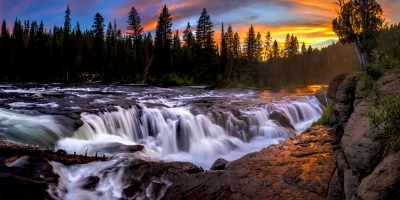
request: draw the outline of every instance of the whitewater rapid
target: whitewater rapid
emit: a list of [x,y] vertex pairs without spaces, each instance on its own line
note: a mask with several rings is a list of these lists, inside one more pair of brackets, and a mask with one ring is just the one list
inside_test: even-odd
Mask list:
[[[249,91],[237,93],[210,91],[195,92],[188,94],[175,94],[172,89],[146,89],[142,92],[113,90],[111,94],[102,94],[98,90],[89,88],[74,88],[60,89],[54,88],[54,92],[67,91],[71,94],[72,98],[87,98],[92,97],[91,102],[98,104],[106,104],[121,93],[126,94],[125,99],[134,99],[137,103],[129,108],[113,105],[111,110],[104,109],[99,111],[85,112],[80,113],[79,119],[83,122],[78,129],[74,128],[69,118],[56,115],[43,114],[31,109],[27,111],[27,106],[52,105],[56,102],[37,102],[9,102],[10,109],[0,109],[0,137],[9,139],[16,142],[23,142],[45,147],[51,149],[63,149],[72,154],[83,154],[113,157],[112,161],[67,167],[57,163],[52,163],[61,176],[62,183],[59,190],[63,191],[62,186],[70,192],[61,192],[64,199],[75,199],[80,195],[92,200],[99,197],[93,192],[79,190],[79,181],[88,176],[97,176],[101,177],[102,169],[115,165],[121,165],[133,158],[159,162],[180,161],[185,161],[193,163],[208,170],[216,159],[223,158],[229,161],[237,159],[250,152],[254,152],[273,144],[278,144],[292,135],[299,134],[319,118],[324,108],[313,95],[293,95],[267,101],[259,97],[256,91]],[[125,186],[119,184],[122,175],[115,174],[114,180],[107,178],[101,179],[100,184],[97,190],[102,192],[102,199],[120,198],[121,191]],[[270,117],[275,111],[287,117],[294,130],[289,129]],[[140,144],[145,147],[142,151],[133,153],[124,151],[122,147]],[[78,106],[67,105],[70,110]],[[39,90],[29,91],[29,95]],[[212,103],[205,104],[204,99]],[[217,105],[220,101],[225,105]],[[57,103],[62,106],[63,102]]]

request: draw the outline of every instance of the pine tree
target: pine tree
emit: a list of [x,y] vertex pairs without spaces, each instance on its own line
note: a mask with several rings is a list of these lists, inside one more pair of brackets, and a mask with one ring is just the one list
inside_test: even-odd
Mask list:
[[198,21],[198,25],[196,31],[196,47],[195,70],[195,77],[196,81],[200,84],[208,84],[214,86],[220,82],[217,79],[218,69],[217,62],[217,53],[213,36],[214,32],[212,29],[213,25],[210,18],[205,8],[203,10],[200,16]]
[[143,45],[144,47],[144,59],[145,67],[143,73],[144,77],[141,78],[143,78],[147,77],[149,70],[152,64],[153,52],[153,38],[150,32],[148,32],[144,39]]
[[255,54],[255,57],[257,61],[261,61],[263,60],[262,56],[263,46],[262,37],[260,32],[258,32],[256,38]]
[[277,40],[275,39],[271,48],[271,57],[275,59],[278,59],[280,56],[280,52]]
[[227,67],[228,59],[228,52],[226,40],[225,36],[223,23],[222,22],[221,39],[221,43],[220,60],[220,66],[219,73],[224,77],[225,77],[226,65]]
[[290,39],[290,53],[289,57],[296,55],[300,54],[299,53],[299,45],[297,37],[292,34],[291,38]]
[[284,57],[286,57],[286,58],[290,56],[291,54],[291,38],[289,32],[286,36],[284,47]]
[[234,55],[233,50],[234,52],[234,46],[233,42],[234,40],[234,36],[233,31],[231,26],[228,26],[228,29],[224,36],[225,41],[226,45],[227,53],[227,64],[229,71],[227,72],[227,76],[229,80],[233,80],[232,74],[233,70],[234,60]]
[[304,42],[303,41],[301,49],[301,53],[304,54],[307,52],[307,49]]
[[96,72],[99,73],[104,74],[104,60],[105,62],[104,55],[104,47],[105,49],[104,42],[104,27],[105,27],[104,23],[104,19],[98,12],[95,16],[94,20],[94,24],[92,25],[93,31],[95,37],[94,39],[93,48],[95,53],[95,57],[94,62],[96,68]]
[[71,71],[74,75],[75,70],[73,68],[74,64],[73,66],[72,48],[71,29],[71,21],[70,16],[71,10],[70,12],[69,4],[65,12],[65,17],[63,33],[63,37],[62,54],[62,62],[64,66],[65,74],[65,81],[69,81]]
[[6,22],[7,21],[3,20],[1,28],[0,37],[0,59],[1,65],[0,69],[2,72],[0,76],[0,79],[10,79],[10,70],[8,69],[12,68],[11,62],[10,57],[11,59],[11,51],[10,53],[11,46],[11,42],[9,30],[7,28]]
[[239,58],[241,55],[241,48],[240,37],[238,33],[237,32],[234,34],[233,43],[233,54],[235,58]]
[[16,19],[14,25],[11,37],[11,61],[12,65],[11,70],[12,68],[10,78],[11,76],[13,80],[18,81],[23,81],[21,77],[24,77],[26,73],[25,68],[25,60],[26,62],[25,55],[24,31],[24,29],[20,21]]
[[163,77],[171,71],[171,49],[170,49],[172,42],[172,34],[171,29],[172,25],[171,21],[172,19],[169,13],[166,4],[161,11],[157,25],[156,30],[154,52],[154,56],[152,66],[150,71],[150,75],[152,78],[156,78],[159,83]]
[[173,37],[172,55],[172,68],[173,72],[178,73],[182,73],[181,66],[181,58],[182,54],[181,45],[181,41],[179,36],[179,32],[177,29]]
[[270,33],[268,30],[265,42],[265,46],[264,59],[267,60],[271,57],[272,38]]
[[258,47],[257,40],[253,26],[251,24],[251,27],[250,27],[244,42],[244,46],[246,57],[249,62],[253,62],[257,60],[258,54]]
[[206,48],[207,46],[214,45],[214,42],[213,37],[214,31],[212,30],[213,24],[211,21],[210,16],[207,12],[205,8],[203,8],[203,10],[199,19],[197,23],[198,23],[198,25],[196,31],[196,39],[197,43],[200,47],[202,49]]
[[128,29],[127,34],[131,36],[132,36],[133,40],[136,41],[142,33],[143,32],[143,28],[141,25],[141,19],[139,15],[139,14],[135,8],[136,7],[132,7],[130,12],[129,13],[127,31]]

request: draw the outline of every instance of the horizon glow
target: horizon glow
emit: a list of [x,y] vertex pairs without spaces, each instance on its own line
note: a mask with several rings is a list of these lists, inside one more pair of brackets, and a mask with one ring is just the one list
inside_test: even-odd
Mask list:
[[[72,28],[78,20],[82,30],[91,28],[95,14],[99,13],[104,17],[106,26],[115,19],[117,23],[117,28],[126,33],[128,14],[132,6],[136,8],[141,18],[145,33],[152,32],[153,37],[161,8],[166,4],[172,17],[172,32],[179,30],[180,35],[189,21],[194,32],[203,7],[207,9],[214,26],[214,40],[219,43],[221,35],[221,25],[223,21],[225,32],[229,25],[239,34],[243,42],[250,25],[253,25],[256,32],[260,32],[264,40],[268,30],[271,34],[272,38],[277,40],[281,46],[284,41],[287,33],[297,36],[300,46],[304,41],[307,46],[322,48],[338,40],[330,25],[336,16],[334,1],[318,0],[305,0],[301,1],[289,0],[254,0],[250,1],[230,0],[149,0],[145,1],[133,0],[117,0],[111,1],[94,0],[0,0],[0,20],[6,20],[10,33],[15,19],[40,22],[42,20],[47,30],[55,26],[63,26],[65,11],[68,4],[70,7]],[[400,1],[386,0],[378,0],[382,7],[387,24],[392,24],[400,22]]]

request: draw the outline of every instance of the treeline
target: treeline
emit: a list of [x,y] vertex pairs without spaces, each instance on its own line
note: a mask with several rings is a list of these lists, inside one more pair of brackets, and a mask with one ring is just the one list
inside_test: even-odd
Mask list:
[[306,47],[304,43],[300,46],[296,36],[288,34],[284,45],[280,48],[278,42],[272,38],[270,32],[264,37],[251,26],[243,41],[237,33],[229,25],[226,32],[222,24],[221,37],[221,43],[216,43],[214,39],[213,22],[204,8],[194,30],[189,22],[182,34],[177,30],[172,32],[172,18],[166,5],[161,11],[154,36],[150,33],[144,33],[139,14],[133,6],[128,17],[128,24],[125,35],[117,27],[116,22],[104,24],[104,19],[98,12],[95,16],[93,26],[87,30],[82,31],[78,22],[73,26],[70,19],[71,12],[68,6],[65,12],[64,26],[55,26],[49,30],[44,29],[43,23],[15,20],[12,32],[8,31],[5,19],[2,24],[0,39],[0,80],[12,82],[82,82],[91,79],[101,81],[105,83],[115,82],[122,83],[146,83],[160,85],[186,85],[203,84],[215,86],[252,86],[264,88],[325,82],[337,73],[355,70],[359,64],[353,47],[341,45],[336,43],[321,49],[314,49],[310,46]]

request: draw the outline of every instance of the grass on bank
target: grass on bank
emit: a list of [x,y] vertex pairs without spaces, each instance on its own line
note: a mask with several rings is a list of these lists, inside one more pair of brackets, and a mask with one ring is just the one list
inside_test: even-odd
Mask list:
[[330,115],[332,107],[333,107],[334,103],[335,102],[330,102],[327,107],[323,112],[321,116],[318,121],[313,123],[312,126],[319,125],[327,125],[332,126],[332,123]]

